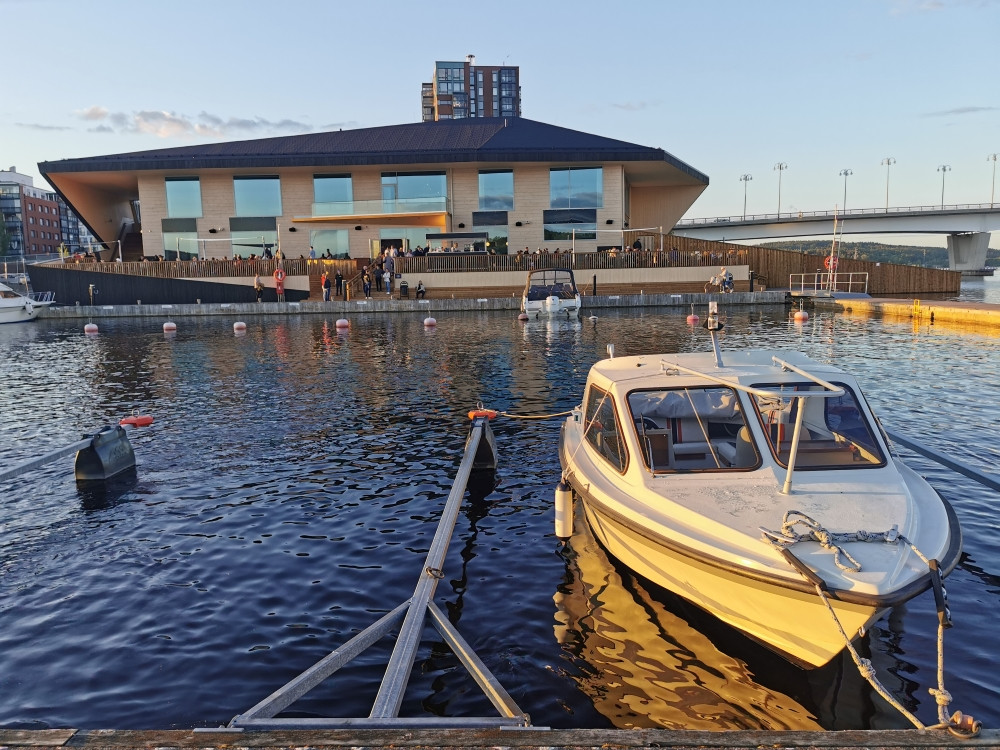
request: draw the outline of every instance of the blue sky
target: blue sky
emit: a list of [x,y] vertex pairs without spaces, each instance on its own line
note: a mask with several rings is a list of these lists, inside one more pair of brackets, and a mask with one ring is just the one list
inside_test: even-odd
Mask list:
[[708,175],[712,182],[687,217],[740,215],[747,187],[747,213],[768,213],[778,208],[778,161],[788,165],[781,178],[781,211],[828,210],[844,203],[843,169],[847,169],[847,209],[886,205],[886,156],[896,160],[888,175],[891,206],[937,205],[942,200],[941,164],[952,167],[944,176],[944,203],[990,203],[994,153],[1000,152],[1000,0],[743,0],[674,0],[450,2],[380,2],[217,0],[150,2],[143,0],[0,0],[5,71],[0,113],[0,166],[38,177],[36,162],[199,143],[420,121],[420,83],[429,80],[435,60],[460,60],[473,53],[479,63],[520,65],[524,117],[663,149]]

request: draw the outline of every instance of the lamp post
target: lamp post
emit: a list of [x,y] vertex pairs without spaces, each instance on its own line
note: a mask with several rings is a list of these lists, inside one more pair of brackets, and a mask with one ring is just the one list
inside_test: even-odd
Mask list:
[[846,168],[840,171],[838,174],[844,178],[844,194],[842,208],[843,212],[846,213],[846,202],[847,182],[847,178],[853,174],[853,170]]
[[944,209],[944,191],[945,177],[946,173],[952,169],[950,165],[940,165],[937,169],[942,175],[941,200],[941,208]]
[[992,209],[994,205],[995,187],[996,163],[1000,154],[996,153],[988,154],[987,160],[993,162],[992,176],[991,195],[990,207]]
[[777,214],[780,219],[781,190],[782,172],[788,168],[788,164],[783,162],[779,162],[775,164],[773,169],[779,172],[778,193],[778,209]]
[[893,157],[885,157],[880,164],[886,166],[886,210],[888,213],[889,203],[889,171],[891,166],[897,162]]
[[747,193],[747,183],[752,180],[752,175],[748,173],[740,176],[740,181],[744,183],[744,196],[743,217],[744,221],[746,217]]

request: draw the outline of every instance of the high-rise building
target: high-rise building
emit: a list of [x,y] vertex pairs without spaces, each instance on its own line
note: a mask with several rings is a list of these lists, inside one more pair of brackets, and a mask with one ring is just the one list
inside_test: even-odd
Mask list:
[[0,257],[44,255],[55,255],[62,244],[69,250],[79,250],[83,244],[92,241],[90,234],[60,196],[51,191],[34,187],[32,176],[17,173],[15,166],[0,172],[0,219],[3,229],[0,233]]
[[422,122],[475,117],[519,117],[521,113],[519,70],[518,66],[488,66],[476,65],[474,56],[469,54],[464,62],[436,61],[432,82],[422,84]]

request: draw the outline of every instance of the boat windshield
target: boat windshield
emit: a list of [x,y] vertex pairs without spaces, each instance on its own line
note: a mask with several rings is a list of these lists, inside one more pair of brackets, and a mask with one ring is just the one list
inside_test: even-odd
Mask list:
[[626,398],[646,465],[654,473],[743,470],[754,468],[760,464],[760,457],[754,445],[737,393],[732,388],[714,386],[658,390],[632,391]]
[[795,462],[795,469],[828,469],[877,467],[885,464],[884,454],[875,437],[875,430],[861,408],[853,391],[843,383],[833,383],[844,391],[842,396],[829,398],[809,397],[803,401],[797,397],[810,392],[821,393],[825,390],[819,385],[803,383],[792,385],[759,384],[754,387],[780,392],[781,396],[753,396],[762,427],[772,453],[780,465],[787,466],[799,405],[805,403],[801,434]]

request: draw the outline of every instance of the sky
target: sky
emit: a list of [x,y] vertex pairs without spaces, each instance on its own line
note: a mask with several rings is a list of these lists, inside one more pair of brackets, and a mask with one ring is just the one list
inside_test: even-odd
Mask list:
[[[645,146],[659,147],[708,176],[711,183],[685,218],[743,215],[777,211],[784,212],[885,207],[903,207],[954,204],[989,204],[994,194],[994,154],[1000,153],[1000,0],[608,0],[468,2],[262,0],[0,0],[0,44],[6,64],[0,111],[0,170],[13,166],[44,188],[37,162],[270,136],[419,122],[421,82],[430,81],[435,60],[463,60],[472,53],[480,65],[519,65],[523,117]],[[944,244],[943,238],[923,237],[922,244]],[[999,231],[990,246],[1000,247]]]

